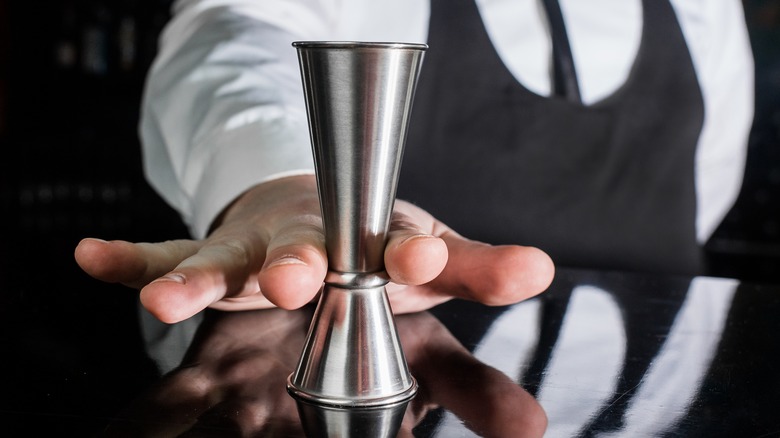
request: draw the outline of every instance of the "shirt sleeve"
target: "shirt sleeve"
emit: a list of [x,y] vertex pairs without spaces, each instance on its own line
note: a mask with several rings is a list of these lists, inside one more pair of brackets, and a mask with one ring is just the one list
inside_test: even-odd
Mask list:
[[710,237],[734,203],[740,191],[744,171],[748,140],[753,118],[754,104],[754,63],[742,3],[738,0],[675,0],[674,4],[690,49],[704,98],[705,118],[697,150],[695,175],[697,190],[697,237],[701,243]]
[[319,39],[329,33],[330,17],[324,5],[316,1],[179,0],[173,7],[173,17],[162,33],[158,55],[147,78],[142,105],[140,127],[145,173],[150,183],[172,207],[178,210],[196,239],[205,236],[212,221],[226,205],[251,186],[278,177],[313,172],[309,135],[296,52],[291,43],[296,40]]

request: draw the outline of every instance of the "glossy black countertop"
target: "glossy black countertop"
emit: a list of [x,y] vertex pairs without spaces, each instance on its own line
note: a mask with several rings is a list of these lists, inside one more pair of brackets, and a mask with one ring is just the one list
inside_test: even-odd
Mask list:
[[[491,308],[458,300],[419,314],[400,316],[396,320],[411,371],[419,381],[421,391],[406,411],[401,436],[433,437],[520,436],[540,423],[540,406],[549,421],[545,436],[658,437],[780,437],[780,286],[740,283],[731,279],[675,277],[559,268],[552,287],[540,297],[511,306]],[[162,325],[139,309],[135,293],[123,287],[98,283],[81,274],[72,262],[53,265],[31,263],[37,248],[2,253],[1,364],[4,397],[0,403],[0,436],[303,436],[295,404],[285,391],[285,382],[298,358],[312,309],[290,312],[278,310],[236,313],[206,312],[191,320],[171,326]]]

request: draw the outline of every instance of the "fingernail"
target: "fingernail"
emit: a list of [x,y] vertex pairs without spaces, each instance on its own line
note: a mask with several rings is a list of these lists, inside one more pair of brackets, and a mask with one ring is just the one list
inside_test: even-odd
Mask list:
[[306,265],[306,263],[299,257],[292,255],[288,254],[276,259],[268,264],[267,268],[284,265]]
[[160,282],[173,282],[181,284],[186,284],[186,277],[179,273],[169,273],[151,282],[153,283]]
[[408,242],[419,239],[426,239],[435,238],[437,237],[429,234],[415,234],[410,236],[409,236],[402,241],[397,245],[399,247],[404,245]]

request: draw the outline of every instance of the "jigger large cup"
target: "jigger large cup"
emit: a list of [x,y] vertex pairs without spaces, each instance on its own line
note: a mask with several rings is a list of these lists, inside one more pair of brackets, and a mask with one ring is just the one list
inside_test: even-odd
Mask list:
[[418,386],[410,374],[402,351],[385,289],[388,280],[384,268],[383,258],[415,87],[426,45],[420,44],[337,42],[296,42],[305,96],[328,255],[329,270],[298,366],[288,381],[288,392],[305,402],[342,407],[371,407],[400,403],[414,396]]

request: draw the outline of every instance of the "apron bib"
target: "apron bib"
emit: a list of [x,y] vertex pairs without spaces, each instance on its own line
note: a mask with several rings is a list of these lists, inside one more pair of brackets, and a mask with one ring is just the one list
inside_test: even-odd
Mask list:
[[502,62],[492,45],[473,0],[432,0],[427,55],[418,84],[397,197],[414,202],[468,238],[496,244],[516,244],[536,246],[547,252],[561,266],[685,273],[698,273],[701,269],[701,251],[695,237],[696,197],[694,182],[694,155],[704,116],[702,95],[683,35],[669,0],[643,0],[643,29],[639,51],[627,81],[611,96],[589,107],[564,96],[542,97],[521,85]]

